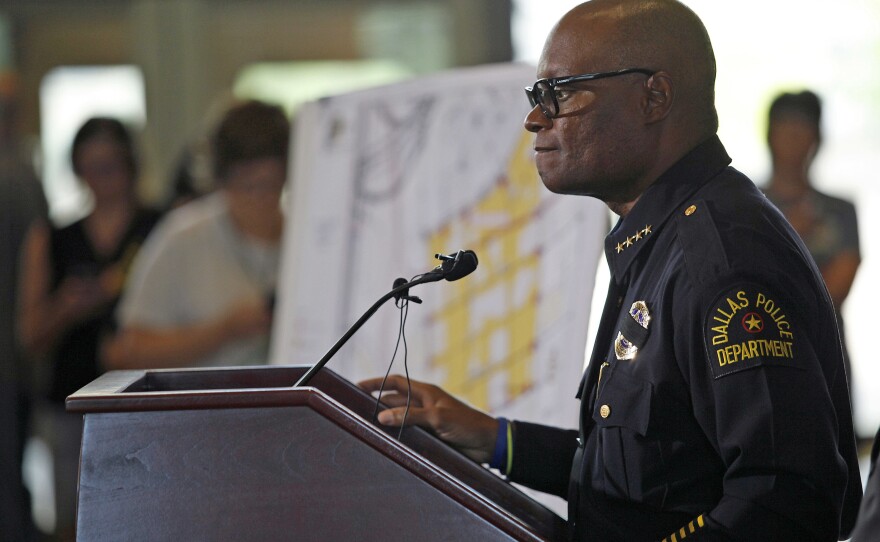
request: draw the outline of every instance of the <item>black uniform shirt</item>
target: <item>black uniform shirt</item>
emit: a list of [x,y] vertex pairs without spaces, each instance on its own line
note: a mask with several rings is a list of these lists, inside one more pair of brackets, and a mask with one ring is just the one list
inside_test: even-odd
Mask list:
[[834,540],[851,529],[862,493],[845,374],[833,307],[818,271],[792,228],[749,179],[733,169],[721,142],[715,136],[694,149],[650,186],[604,241],[611,274],[611,283],[590,364],[582,382],[580,434],[517,422],[511,480],[568,497],[572,528],[577,540]]

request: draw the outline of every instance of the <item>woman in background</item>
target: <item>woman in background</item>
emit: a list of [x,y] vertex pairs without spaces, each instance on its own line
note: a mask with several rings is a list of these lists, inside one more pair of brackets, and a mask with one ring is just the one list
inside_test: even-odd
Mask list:
[[132,259],[159,217],[158,213],[141,206],[137,193],[138,166],[132,136],[119,120],[108,118],[92,118],[83,124],[74,137],[71,153],[73,171],[91,193],[93,208],[86,217],[65,227],[54,227],[43,220],[33,225],[25,242],[20,276],[19,339],[26,354],[33,360],[48,360],[49,366],[48,399],[55,481],[56,533],[61,540],[74,538],[76,488],[82,421],[80,416],[65,413],[64,398],[93,380],[102,372],[98,359],[98,347],[103,336],[112,330],[112,316]]
[[798,93],[783,93],[773,100],[769,111],[768,142],[772,160],[772,175],[765,192],[769,199],[780,209],[803,240],[821,273],[833,303],[838,321],[850,386],[852,394],[852,375],[846,347],[841,308],[849,293],[861,260],[856,210],[851,202],[821,192],[812,185],[810,170],[821,143],[821,101],[811,90]]

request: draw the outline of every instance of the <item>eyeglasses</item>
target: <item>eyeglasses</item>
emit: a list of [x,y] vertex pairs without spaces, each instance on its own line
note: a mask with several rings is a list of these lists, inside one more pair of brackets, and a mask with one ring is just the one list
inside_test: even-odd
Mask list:
[[654,75],[654,71],[643,68],[628,68],[615,71],[584,74],[537,80],[532,87],[525,87],[525,91],[532,107],[538,105],[545,116],[551,119],[560,115],[559,99],[565,99],[565,93],[584,89],[577,89],[559,90],[557,86],[573,83],[612,77],[633,73],[639,73],[647,75]]

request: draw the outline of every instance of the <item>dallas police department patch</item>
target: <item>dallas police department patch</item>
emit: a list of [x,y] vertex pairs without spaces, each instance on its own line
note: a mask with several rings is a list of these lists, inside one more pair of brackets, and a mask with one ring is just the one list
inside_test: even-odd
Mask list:
[[796,367],[795,357],[797,353],[795,340],[798,330],[794,329],[787,308],[773,292],[758,285],[749,284],[733,288],[721,294],[709,308],[704,329],[704,339],[710,366],[715,379],[743,370],[760,366],[784,365]]

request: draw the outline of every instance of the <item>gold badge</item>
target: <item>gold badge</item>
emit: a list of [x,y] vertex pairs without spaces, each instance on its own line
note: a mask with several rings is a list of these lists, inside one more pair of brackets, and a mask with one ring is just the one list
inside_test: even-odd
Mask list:
[[[623,324],[623,328],[629,327],[631,329],[627,332],[632,338],[628,338],[624,334],[623,330],[619,331],[614,343],[615,355],[618,360],[633,360],[647,335],[643,332],[635,334],[633,332],[642,331],[629,325]],[[632,305],[629,311],[629,315],[636,324],[647,331],[651,318],[647,305],[644,301],[636,301]]]

